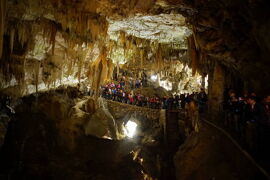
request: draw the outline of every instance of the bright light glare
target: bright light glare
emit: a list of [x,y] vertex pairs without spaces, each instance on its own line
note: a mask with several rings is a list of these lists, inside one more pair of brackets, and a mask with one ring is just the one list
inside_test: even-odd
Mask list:
[[152,75],[151,78],[151,80],[156,81],[157,79],[157,75]]
[[164,81],[160,81],[160,86],[164,88],[168,91],[171,91],[172,89],[172,83],[166,80]]
[[205,87],[207,90],[208,86],[208,74],[205,79]]
[[137,126],[137,124],[136,123],[132,121],[128,121],[126,125],[125,124],[124,132],[126,135],[127,136],[130,138],[132,138],[135,134]]

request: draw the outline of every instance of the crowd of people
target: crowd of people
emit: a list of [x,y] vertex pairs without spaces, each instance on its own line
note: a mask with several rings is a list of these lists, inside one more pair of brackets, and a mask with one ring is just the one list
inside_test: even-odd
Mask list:
[[245,94],[242,96],[238,96],[234,90],[229,90],[225,95],[225,101],[224,99],[223,109],[225,113],[225,119],[224,124],[235,134],[236,134],[239,139],[246,145],[248,149],[255,153],[262,153],[270,150],[268,143],[270,136],[270,95],[265,96],[264,98],[260,98],[254,93],[249,94]]
[[123,103],[156,109],[180,109],[180,108],[184,109],[186,104],[190,102],[191,101],[196,101],[199,105],[200,111],[202,112],[206,106],[207,96],[203,89],[198,93],[187,94],[183,94],[171,96],[158,97],[153,95],[154,96],[144,96],[143,94],[139,93],[134,93],[134,92],[133,88],[139,88],[143,86],[143,84],[136,80],[134,86],[131,86],[131,90],[129,91],[126,90],[125,85],[126,85],[124,80],[120,80],[117,84],[113,82],[101,87],[101,96],[109,100],[117,101]]
[[[258,152],[270,150],[264,146],[268,146],[267,141],[270,136],[270,95],[265,96],[263,99],[257,97],[255,93],[247,94],[241,96],[237,96],[235,90],[231,90],[224,96],[223,111],[225,116],[224,124],[228,129],[238,136],[238,137],[250,150]],[[189,116],[194,116],[196,109],[188,106],[196,106],[199,113],[206,112],[208,96],[202,88],[200,92],[189,94],[182,94],[171,96],[158,97],[153,95],[148,97],[140,93],[134,93],[133,88],[139,88],[143,86],[141,82],[135,80],[130,91],[126,90],[126,82],[122,80],[117,83],[111,83],[102,87],[102,97],[111,100],[132,105],[157,109],[184,109],[188,112]]]

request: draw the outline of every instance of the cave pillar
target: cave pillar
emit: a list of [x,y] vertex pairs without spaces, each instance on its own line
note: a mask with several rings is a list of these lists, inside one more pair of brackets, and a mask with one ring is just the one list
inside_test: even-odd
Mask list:
[[214,67],[209,73],[209,85],[208,89],[209,99],[208,106],[209,104],[209,114],[212,120],[216,120],[215,121],[219,119],[220,109],[222,106],[224,89],[225,85],[225,75],[224,70],[220,64],[216,63],[215,63]]

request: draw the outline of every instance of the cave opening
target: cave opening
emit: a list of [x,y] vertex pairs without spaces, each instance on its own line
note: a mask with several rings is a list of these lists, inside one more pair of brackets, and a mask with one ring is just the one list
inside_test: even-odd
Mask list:
[[270,158],[269,154],[270,122],[270,73],[269,69],[270,39],[269,2],[265,0],[237,0],[233,1],[205,0],[82,0],[78,1],[66,0],[1,0],[0,7],[0,173],[0,179],[56,179],[79,180],[83,179],[104,180],[163,180],[186,179],[270,179]]

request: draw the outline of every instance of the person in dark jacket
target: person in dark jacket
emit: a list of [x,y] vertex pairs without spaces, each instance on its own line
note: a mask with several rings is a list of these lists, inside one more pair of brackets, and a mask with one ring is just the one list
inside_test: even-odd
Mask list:
[[186,104],[185,99],[185,94],[181,94],[180,97],[181,110],[182,109],[186,108],[185,107],[185,102]]
[[[262,103],[262,114],[261,118],[258,123],[258,143],[259,153],[261,157],[262,158],[267,161],[269,161],[270,159],[269,155],[268,155],[270,151],[270,146],[268,142],[269,142],[270,136],[270,95],[267,95],[264,99]],[[267,158],[269,159],[264,159]]]
[[262,106],[257,102],[257,98],[253,96],[250,96],[247,101],[248,105],[246,109],[246,119],[247,127],[246,132],[247,142],[249,147],[251,151],[256,152],[258,152],[258,125],[261,120],[263,111]]
[[197,98],[199,106],[199,112],[201,113],[205,112],[206,106],[206,102],[207,104],[208,99],[207,95],[203,88],[201,88],[201,90],[199,94],[198,93]]

